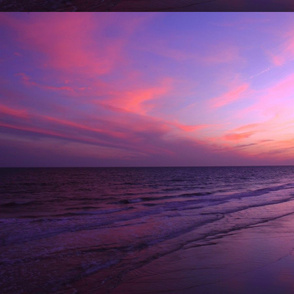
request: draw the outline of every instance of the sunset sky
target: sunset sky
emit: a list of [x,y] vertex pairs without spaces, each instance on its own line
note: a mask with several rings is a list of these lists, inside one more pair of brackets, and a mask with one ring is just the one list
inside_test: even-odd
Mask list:
[[0,166],[158,166],[265,165],[294,164],[294,13],[0,13],[1,52],[0,59]]

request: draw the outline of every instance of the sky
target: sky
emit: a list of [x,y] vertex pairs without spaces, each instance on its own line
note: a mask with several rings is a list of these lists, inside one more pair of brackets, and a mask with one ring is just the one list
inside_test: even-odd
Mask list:
[[293,13],[0,13],[0,167],[98,166],[206,166],[283,165],[294,164],[294,22]]

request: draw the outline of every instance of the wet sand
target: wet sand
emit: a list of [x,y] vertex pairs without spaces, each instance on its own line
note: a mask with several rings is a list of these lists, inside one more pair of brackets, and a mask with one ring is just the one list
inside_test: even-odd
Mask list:
[[213,242],[209,246],[191,247],[165,256],[150,263],[136,271],[132,271],[124,277],[123,281],[112,293],[189,293],[205,294],[220,293],[239,293],[243,294],[254,293],[265,294],[288,293],[294,293],[294,283],[293,279],[294,265],[294,215],[272,221],[236,232],[230,235]]
[[294,11],[294,3],[290,0],[180,0],[182,1],[174,0],[101,0],[35,0],[31,1],[19,0],[0,0],[0,11],[118,11],[184,11],[251,11]]

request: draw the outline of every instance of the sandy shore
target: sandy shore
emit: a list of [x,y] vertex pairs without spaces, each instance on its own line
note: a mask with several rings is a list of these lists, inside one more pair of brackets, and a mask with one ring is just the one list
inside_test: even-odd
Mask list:
[[119,11],[200,11],[294,11],[294,6],[293,1],[287,0],[238,0],[234,1],[228,0],[183,0],[179,1],[175,0],[163,0],[159,1],[155,0],[75,0],[35,0],[31,1],[19,0],[0,0],[0,11]]
[[163,257],[150,263],[136,271],[131,272],[125,276],[122,283],[112,293],[195,293],[199,294],[222,293],[241,293],[245,294],[254,293],[265,294],[288,293],[294,293],[294,283],[293,279],[294,265],[294,215],[283,218],[250,228],[239,231],[220,239],[208,246],[189,248]]

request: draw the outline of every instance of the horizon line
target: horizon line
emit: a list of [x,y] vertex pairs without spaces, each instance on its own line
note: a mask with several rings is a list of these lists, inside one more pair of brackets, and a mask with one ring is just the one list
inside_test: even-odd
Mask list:
[[294,167],[294,165],[293,164],[285,165],[281,164],[277,165],[271,165],[273,164],[269,165],[217,165],[187,166],[136,166],[14,166],[16,167],[10,166],[4,167],[0,167],[0,169],[11,169],[16,168],[14,169],[31,168],[50,168],[54,169],[63,168],[111,168],[207,168],[234,167]]

